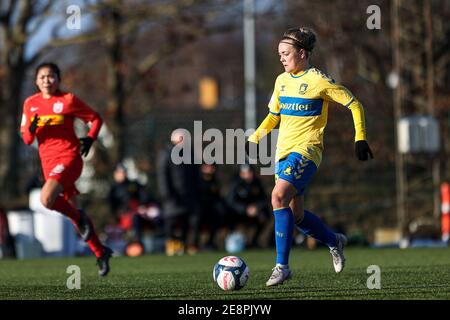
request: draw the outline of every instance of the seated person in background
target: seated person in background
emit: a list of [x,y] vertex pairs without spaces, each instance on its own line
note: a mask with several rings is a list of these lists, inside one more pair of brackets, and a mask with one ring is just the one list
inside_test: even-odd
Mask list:
[[110,189],[108,197],[110,208],[112,213],[116,216],[120,216],[120,214],[129,210],[129,209],[136,208],[138,204],[142,203],[146,201],[146,190],[141,184],[136,181],[129,180],[127,176],[127,171],[125,167],[120,163],[116,168],[113,175],[114,181]]
[[226,211],[226,204],[220,193],[220,183],[217,178],[217,168],[215,164],[202,164],[201,168],[200,185],[200,207],[199,232],[196,234],[200,235],[202,231],[207,230],[207,237],[205,243],[206,248],[215,249],[217,248],[215,241],[216,233],[224,224],[224,219]]
[[159,207],[157,203],[151,200],[147,192],[146,188],[137,181],[128,179],[126,167],[119,163],[114,172],[114,183],[111,187],[108,197],[111,211],[118,222],[123,229],[133,231],[132,238],[136,241],[142,242],[143,231],[144,227],[148,225],[153,229],[157,229],[160,224]]
[[[269,201],[261,182],[256,176],[252,167],[248,165],[240,165],[239,174],[231,186],[227,201],[229,206],[233,211],[232,215],[228,217],[228,223],[233,230],[237,227],[244,227],[246,231],[247,244],[251,247],[257,247],[259,237],[264,228],[270,222],[270,214],[268,205]],[[257,229],[251,234],[251,228]]]

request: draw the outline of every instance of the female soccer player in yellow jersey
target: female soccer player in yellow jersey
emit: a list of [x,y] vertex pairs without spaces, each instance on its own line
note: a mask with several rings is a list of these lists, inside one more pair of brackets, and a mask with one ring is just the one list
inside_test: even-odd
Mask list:
[[328,102],[334,101],[348,108],[352,113],[355,130],[355,151],[358,159],[364,161],[373,156],[366,139],[364,112],[361,104],[347,89],[309,64],[309,59],[317,38],[311,29],[303,27],[288,29],[280,40],[278,48],[280,60],[286,71],[277,77],[272,97],[269,103],[269,113],[253,135],[248,138],[249,144],[256,143],[279,124],[279,133],[276,154],[275,177],[276,182],[272,194],[272,203],[275,220],[276,264],[266,286],[280,285],[292,275],[288,262],[294,227],[322,242],[330,248],[335,271],[339,273],[343,270],[345,259],[343,251],[346,240],[345,236],[333,232],[314,214],[304,209],[304,191],[311,178],[317,170],[322,158],[324,130],[327,122]]

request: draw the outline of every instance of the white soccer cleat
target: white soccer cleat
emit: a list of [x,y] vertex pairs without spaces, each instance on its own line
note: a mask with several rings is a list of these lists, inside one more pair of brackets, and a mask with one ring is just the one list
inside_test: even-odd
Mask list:
[[345,258],[343,252],[344,247],[347,242],[347,238],[342,234],[338,233],[336,234],[337,240],[337,246],[335,247],[330,248],[330,254],[332,255],[333,265],[336,273],[340,273],[343,269],[345,265]]
[[271,270],[273,270],[272,274],[269,279],[266,283],[266,286],[273,286],[282,284],[283,282],[291,277],[291,271],[288,266],[284,266],[278,265]]

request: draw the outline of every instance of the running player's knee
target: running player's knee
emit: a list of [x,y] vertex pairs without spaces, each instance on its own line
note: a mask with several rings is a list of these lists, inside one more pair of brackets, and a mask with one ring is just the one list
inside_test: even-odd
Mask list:
[[288,207],[289,205],[290,200],[287,195],[286,192],[275,190],[273,190],[272,195],[271,201],[272,203],[272,207],[275,209],[279,208]]
[[275,210],[276,209],[281,207],[281,199],[277,193],[276,195],[273,191],[272,193],[272,197],[271,200],[272,206]]
[[41,193],[41,195],[40,199],[43,206],[48,209],[52,209],[52,208],[54,204],[54,200],[51,196],[44,193]]

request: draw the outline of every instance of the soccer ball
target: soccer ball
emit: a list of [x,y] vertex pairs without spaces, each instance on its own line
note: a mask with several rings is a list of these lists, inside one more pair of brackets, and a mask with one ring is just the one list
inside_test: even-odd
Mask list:
[[236,256],[227,256],[222,258],[219,262],[215,264],[213,271],[213,278],[219,287],[225,291],[238,290],[242,288],[246,285],[249,275],[249,269],[244,261],[240,258]]

